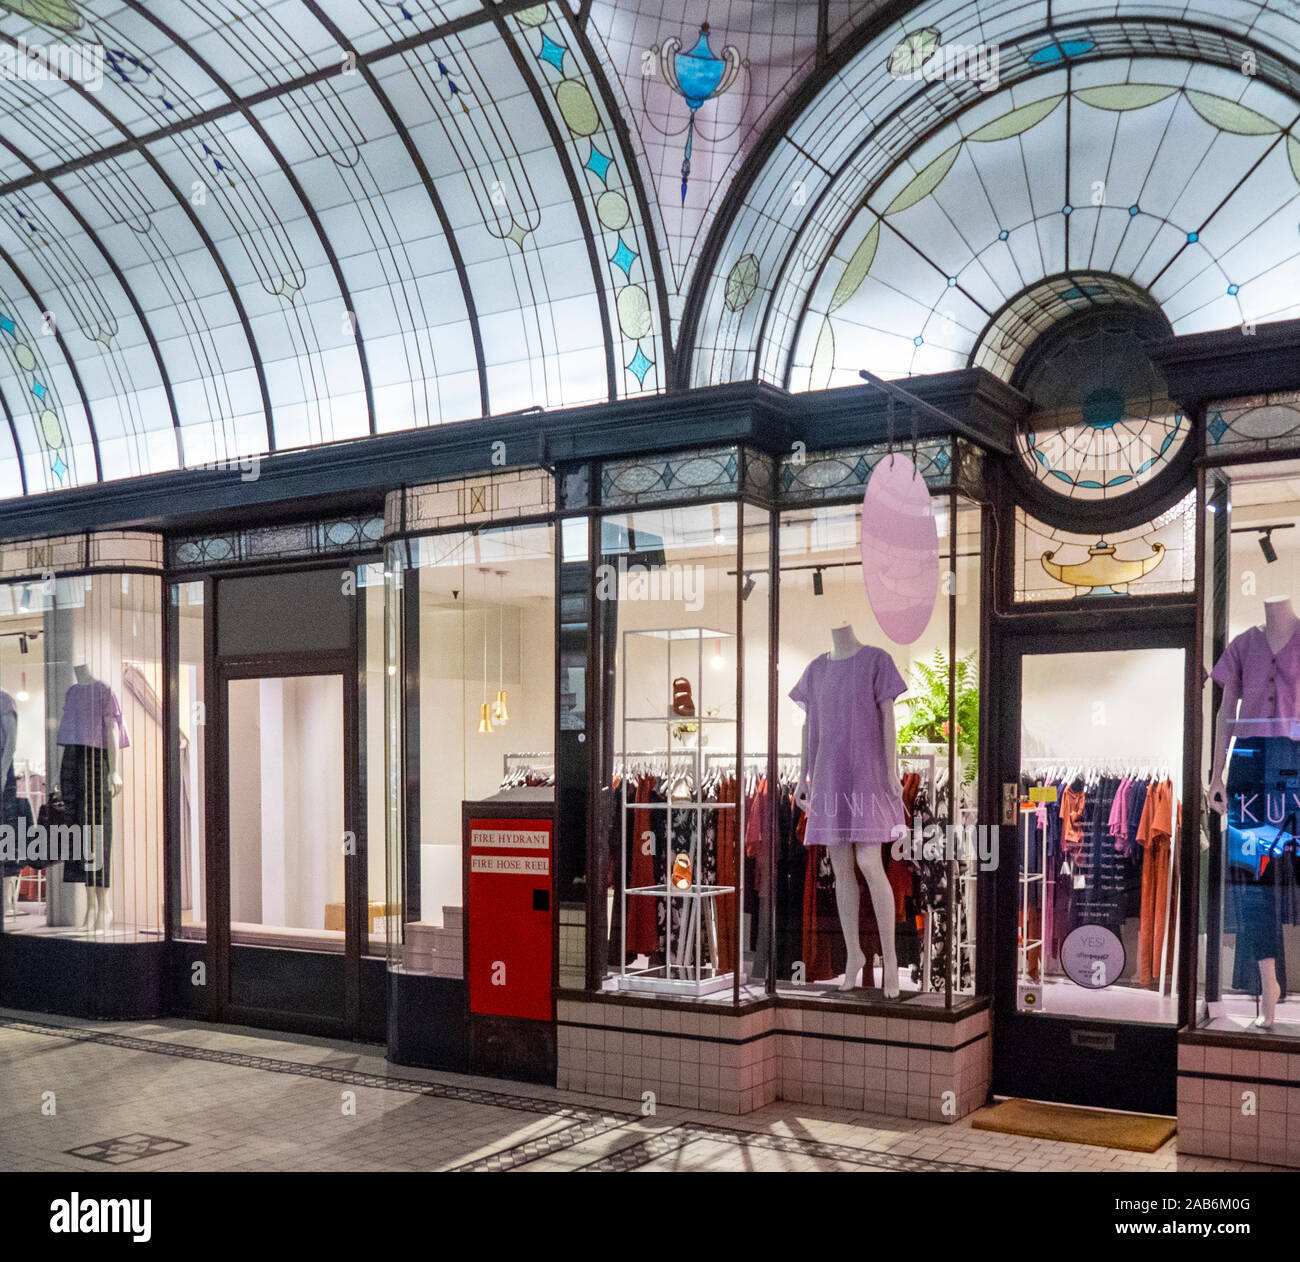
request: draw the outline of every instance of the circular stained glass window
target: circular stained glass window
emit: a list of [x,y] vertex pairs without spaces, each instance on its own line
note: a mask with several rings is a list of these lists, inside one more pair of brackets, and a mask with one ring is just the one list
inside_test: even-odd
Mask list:
[[1168,396],[1165,380],[1148,353],[1148,342],[1168,332],[1161,314],[1136,306],[1110,305],[1068,317],[1047,330],[1029,347],[1018,364],[1012,382],[1032,403],[1019,440],[1020,454],[1029,471],[1041,486],[1073,500],[1106,500],[1123,496],[1152,481],[1184,447],[1190,423]]

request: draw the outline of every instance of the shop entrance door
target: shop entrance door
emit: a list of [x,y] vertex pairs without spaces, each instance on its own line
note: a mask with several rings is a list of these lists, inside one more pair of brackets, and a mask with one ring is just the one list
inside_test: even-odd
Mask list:
[[1189,645],[1165,636],[1136,634],[1102,651],[1067,651],[1065,637],[1022,637],[1006,655],[1003,681],[1019,706],[1008,707],[1002,726],[1002,801],[993,1090],[997,1094],[1152,1113],[1175,1112],[1178,957],[1191,927],[1180,922],[1181,805],[1186,785]]

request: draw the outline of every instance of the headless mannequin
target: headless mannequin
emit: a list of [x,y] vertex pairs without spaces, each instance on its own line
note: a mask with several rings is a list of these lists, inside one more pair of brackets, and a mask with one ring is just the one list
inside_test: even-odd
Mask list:
[[[16,721],[5,735],[3,744],[0,748],[0,788],[5,784],[12,766],[16,747],[17,725]],[[18,915],[17,897],[21,880],[20,876],[3,878],[3,916],[6,921]]]
[[[113,918],[110,889],[106,886],[86,885],[87,905],[82,927],[83,932],[104,932],[111,928]],[[109,723],[106,735],[106,756],[111,796],[116,797],[121,790],[122,780],[116,769],[117,735],[115,726]],[[73,667],[77,684],[87,685],[96,682],[85,664],[78,664]]]
[[[1210,808],[1221,815],[1227,814],[1228,804],[1225,777],[1229,757],[1230,721],[1236,718],[1241,695],[1234,683],[1223,687],[1223,700],[1216,719],[1212,767],[1208,798]],[[1270,651],[1276,654],[1290,642],[1300,628],[1300,617],[1295,612],[1288,597],[1270,597],[1264,601],[1264,630]],[[1277,1003],[1280,997],[1280,985],[1277,978],[1275,958],[1259,960],[1261,984],[1261,1011],[1255,1022],[1259,1028],[1270,1029],[1274,1023]]]
[[[854,868],[860,869],[867,884],[882,946],[882,983],[885,998],[897,998],[899,994],[897,955],[894,930],[894,895],[883,865],[883,846],[875,844],[842,844],[827,847],[834,874],[837,908],[847,949],[846,971],[840,990],[850,990],[859,986],[859,977],[867,962],[861,944],[859,913],[859,891]],[[898,782],[895,720],[892,703],[886,700],[880,707],[886,765],[895,770],[894,780]],[[831,660],[844,660],[864,647],[857,639],[850,625],[846,624],[832,628]],[[795,797],[796,803],[806,812],[811,771],[808,765],[807,730],[805,726],[800,781]]]

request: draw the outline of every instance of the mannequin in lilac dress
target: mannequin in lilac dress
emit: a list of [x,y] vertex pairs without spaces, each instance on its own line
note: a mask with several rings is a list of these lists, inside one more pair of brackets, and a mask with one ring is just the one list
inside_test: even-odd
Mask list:
[[854,864],[865,877],[882,945],[882,986],[886,999],[899,996],[893,891],[884,869],[883,847],[905,831],[901,784],[898,772],[893,702],[907,687],[890,657],[881,649],[861,645],[848,624],[832,629],[832,651],[813,660],[789,695],[806,711],[802,769],[795,801],[808,815],[804,845],[824,845],[834,870],[837,908],[848,951],[842,990],[854,989],[867,962],[860,938],[859,893]]
[[[66,693],[56,740],[63,747],[59,781],[64,807],[82,829],[83,858],[79,878],[87,886],[87,909],[82,928],[86,932],[104,932],[111,927],[113,917],[109,890],[111,874],[112,800],[120,791],[123,782],[116,769],[118,748],[130,745],[117,699],[108,685],[94,679],[86,665],[80,663],[73,668],[77,681]],[[69,865],[65,865],[65,880],[69,879]]]

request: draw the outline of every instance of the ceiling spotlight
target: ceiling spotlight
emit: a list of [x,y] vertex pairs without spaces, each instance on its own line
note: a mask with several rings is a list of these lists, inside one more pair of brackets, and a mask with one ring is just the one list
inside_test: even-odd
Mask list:
[[21,654],[27,654],[29,650],[28,643],[28,636],[25,634],[20,634],[18,638],[19,640],[19,648]]
[[752,593],[756,585],[756,580],[747,572],[744,577],[744,583],[742,589],[742,600],[747,600]]
[[823,583],[823,576],[821,568],[815,568],[813,576],[813,591],[816,596],[822,596],[824,592]]
[[1277,561],[1278,555],[1274,546],[1271,541],[1272,527],[1259,532],[1258,541],[1266,563],[1271,564]]

